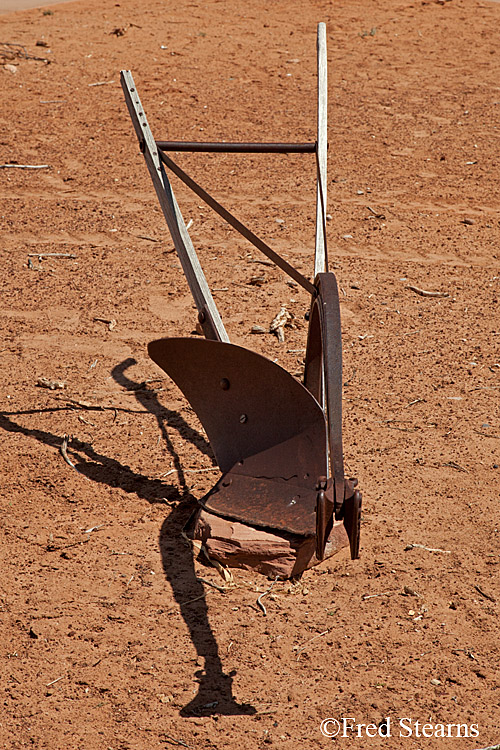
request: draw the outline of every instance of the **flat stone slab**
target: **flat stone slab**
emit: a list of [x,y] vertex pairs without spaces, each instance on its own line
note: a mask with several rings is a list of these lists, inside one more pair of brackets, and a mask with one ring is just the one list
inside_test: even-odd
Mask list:
[[[290,578],[319,563],[315,553],[315,537],[304,537],[280,532],[276,533],[220,517],[200,508],[191,518],[184,531],[189,539],[200,542],[204,547],[210,558],[229,568],[239,568],[255,571],[270,577]],[[334,525],[325,549],[325,560],[349,545],[349,540],[342,521],[337,521]]]

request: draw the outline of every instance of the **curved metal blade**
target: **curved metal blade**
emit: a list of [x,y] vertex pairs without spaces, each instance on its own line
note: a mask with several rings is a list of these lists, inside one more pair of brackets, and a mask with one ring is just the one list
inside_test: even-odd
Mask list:
[[[320,476],[326,476],[327,469],[325,416],[317,401],[306,388],[285,370],[265,357],[233,344],[193,338],[170,338],[151,342],[148,347],[149,355],[174,381],[183,393],[198,416],[207,434],[222,472],[260,480],[256,482],[235,482],[231,490],[211,492],[204,502],[208,509],[247,521],[304,534],[315,534],[316,485]],[[259,492],[266,485],[258,512],[243,487]],[[304,488],[301,494],[296,488]]]

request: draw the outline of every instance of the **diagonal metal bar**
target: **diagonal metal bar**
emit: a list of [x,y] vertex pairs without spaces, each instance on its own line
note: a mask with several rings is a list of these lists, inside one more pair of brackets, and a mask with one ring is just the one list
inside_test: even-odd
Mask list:
[[312,295],[316,296],[316,288],[311,282],[279,255],[274,251],[262,240],[244,225],[200,186],[169,157],[159,149],[159,155],[162,162],[182,180],[187,186],[228,223],[234,228],[286,273]]
[[121,71],[121,82],[127,106],[158,198],[195,303],[199,312],[203,316],[205,336],[224,342],[230,341],[212,296],[168,179],[160,159],[158,150],[150,129],[130,71]]
[[328,271],[328,266],[326,244],[326,205],[327,183],[327,64],[326,37],[326,27],[324,23],[319,23],[317,33],[317,61],[318,83],[317,116],[317,199],[316,210],[316,233],[314,275]]

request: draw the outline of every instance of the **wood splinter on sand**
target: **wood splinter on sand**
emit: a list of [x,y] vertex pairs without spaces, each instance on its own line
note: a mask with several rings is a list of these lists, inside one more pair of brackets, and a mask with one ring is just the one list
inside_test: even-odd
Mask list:
[[407,285],[405,288],[423,297],[434,298],[446,298],[450,296],[449,292],[430,291],[422,289],[412,285]]
[[65,434],[62,443],[60,447],[60,452],[63,458],[68,465],[73,468],[76,468],[75,464],[71,460],[68,456],[67,449],[69,441],[69,436]]
[[292,321],[294,316],[289,312],[287,310],[285,306],[282,306],[279,312],[272,321],[270,325],[270,332],[275,333],[277,336],[279,342],[282,343],[285,341],[285,336],[284,331],[285,327],[293,327]]
[[45,164],[39,165],[31,165],[12,163],[5,164],[0,164],[0,169],[16,168],[21,169],[43,169],[50,168],[50,165]]

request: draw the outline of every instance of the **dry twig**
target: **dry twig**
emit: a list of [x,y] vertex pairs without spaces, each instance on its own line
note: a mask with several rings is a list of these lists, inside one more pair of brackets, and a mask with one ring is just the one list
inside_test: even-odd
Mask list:
[[418,543],[409,543],[405,548],[405,552],[414,548],[421,549],[426,551],[440,553],[451,554],[451,551],[446,550],[438,548],[430,548]]
[[102,322],[108,325],[109,331],[113,330],[116,326],[116,320],[114,319],[106,319],[98,317],[94,317],[94,321],[98,322]]
[[388,596],[394,593],[397,593],[397,590],[390,590],[388,591],[370,595],[366,594],[363,594],[361,598],[366,601],[367,600],[373,598],[381,597],[384,596]]
[[474,428],[474,432],[480,435],[485,436],[491,438],[500,438],[500,435],[496,434],[491,434],[475,429]]
[[53,685],[64,678],[65,675],[62,676],[48,683],[46,683],[46,687],[49,687]]
[[145,414],[149,413],[147,409],[133,409],[121,406],[105,405],[98,405],[85,401],[80,401],[67,397],[62,400],[59,396],[58,401],[64,400],[69,408],[78,408],[90,411],[110,411],[114,412],[114,421],[116,420],[118,411],[121,411],[132,414]]
[[263,612],[264,616],[267,616],[267,611],[265,606],[262,601],[261,601],[263,597],[269,594],[272,590],[275,584],[279,578],[279,576],[277,575],[269,588],[259,596],[257,600],[257,604],[261,609]]
[[485,598],[494,603],[496,603],[496,599],[494,597],[487,593],[477,585],[474,586],[477,592]]
[[226,587],[223,587],[216,584],[206,579],[200,577],[196,577],[196,581],[197,580],[213,588],[214,588],[222,593],[226,593]]
[[377,218],[382,219],[382,220],[386,218],[384,214],[376,211],[371,207],[370,206],[366,206],[367,209]]
[[409,285],[405,288],[423,297],[438,298],[446,298],[450,296],[447,292],[430,291],[421,289],[411,285]]
[[30,55],[27,51],[25,46],[18,43],[4,42],[0,42],[0,60],[12,60],[18,58],[22,59],[42,61],[46,63],[51,62],[46,58]]
[[317,639],[325,635],[330,631],[326,630],[321,633],[315,636],[309,640],[299,649],[298,648],[297,657],[297,661],[299,661],[300,656],[302,652],[306,649],[308,645]]
[[176,739],[165,733],[162,733],[162,736],[166,738],[166,740],[177,745],[182,746],[186,748],[192,747],[185,743],[181,740]]
[[144,235],[140,234],[135,236],[139,237],[138,238],[146,240],[153,242],[160,242],[160,240],[155,238],[148,235]]
[[45,164],[41,165],[29,165],[13,163],[7,163],[5,164],[0,164],[0,168],[5,169],[9,168],[30,169],[37,169],[50,168],[50,165]]
[[56,253],[58,252],[50,253],[45,253],[28,253],[28,257],[38,257],[40,261],[43,257],[63,258],[67,258],[76,259],[77,255],[70,253]]
[[418,403],[424,403],[426,399],[418,398],[414,400],[405,405],[404,409],[405,408],[407,408]]
[[441,465],[452,468],[465,473],[469,473],[469,471],[455,462],[454,461],[451,461],[444,463]]
[[[193,469],[184,469],[182,473],[193,473],[216,472],[220,471],[219,467],[207,467],[209,468]],[[179,473],[181,469],[173,468],[167,472],[160,474],[158,478],[163,478],[168,476],[174,473]]]

